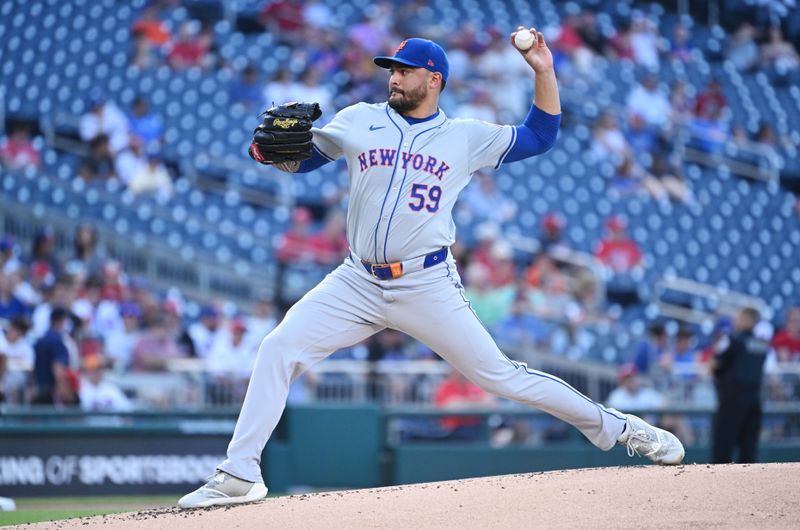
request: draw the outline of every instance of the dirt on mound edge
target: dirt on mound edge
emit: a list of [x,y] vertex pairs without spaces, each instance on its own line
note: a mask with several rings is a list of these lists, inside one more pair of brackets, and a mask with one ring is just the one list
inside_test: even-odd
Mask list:
[[24,528],[140,528],[197,529],[266,528],[294,529],[369,528],[427,529],[458,528],[588,528],[653,527],[796,528],[800,519],[800,505],[797,501],[797,486],[800,482],[800,463],[784,464],[653,466],[603,468],[511,475],[373,489],[353,490],[270,498],[256,504],[195,510],[161,509],[32,525]]

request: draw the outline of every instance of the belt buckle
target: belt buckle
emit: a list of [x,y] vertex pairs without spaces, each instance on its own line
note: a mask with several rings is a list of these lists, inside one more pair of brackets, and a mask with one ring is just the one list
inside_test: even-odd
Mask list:
[[387,264],[370,264],[370,271],[374,278],[382,279],[376,273],[377,270],[383,270],[388,267],[391,273],[391,278],[394,279],[401,277],[403,273],[402,262],[394,262]]

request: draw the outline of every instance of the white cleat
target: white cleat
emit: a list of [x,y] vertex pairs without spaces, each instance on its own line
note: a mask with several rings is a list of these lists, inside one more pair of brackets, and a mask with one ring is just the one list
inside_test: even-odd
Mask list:
[[669,432],[651,425],[635,415],[628,414],[626,430],[618,441],[621,445],[625,445],[629,456],[637,455],[646,457],[656,463],[664,465],[676,465],[681,463],[685,455],[684,447],[677,437]]
[[181,498],[178,502],[178,508],[200,508],[204,507],[237,504],[253,502],[264,498],[267,494],[267,487],[262,483],[248,482],[237,478],[222,471],[217,471],[205,485]]

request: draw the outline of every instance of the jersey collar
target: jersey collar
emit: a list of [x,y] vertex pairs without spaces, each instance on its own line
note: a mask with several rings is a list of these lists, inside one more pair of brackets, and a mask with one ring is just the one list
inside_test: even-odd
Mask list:
[[422,129],[427,129],[441,126],[447,119],[447,117],[442,109],[438,106],[438,115],[432,119],[411,125],[400,115],[386,103],[384,103],[387,114],[392,121],[403,131],[416,131]]

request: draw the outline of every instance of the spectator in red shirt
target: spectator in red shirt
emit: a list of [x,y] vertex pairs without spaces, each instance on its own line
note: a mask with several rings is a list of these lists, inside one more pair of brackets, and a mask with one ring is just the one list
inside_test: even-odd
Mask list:
[[193,25],[198,23],[194,21],[189,21],[183,23],[180,27],[177,41],[173,43],[172,47],[167,58],[169,65],[175,69],[184,69],[192,67],[202,67],[208,51],[208,44],[202,39],[198,38],[197,31],[193,29]]
[[785,326],[780,330],[776,334],[772,341],[772,346],[775,351],[780,362],[795,361],[800,361],[800,306],[789,307],[786,315]]
[[280,263],[288,263],[302,261],[314,261],[316,257],[316,253],[312,241],[310,230],[312,219],[312,214],[307,208],[301,207],[296,207],[292,214],[292,223],[289,229],[281,238],[278,244],[277,253],[277,258]]
[[334,210],[327,218],[322,230],[310,237],[308,243],[312,247],[317,263],[331,265],[340,262],[347,254],[349,250],[349,245],[346,236],[346,220],[344,216],[341,212]]
[[23,126],[18,126],[13,128],[9,137],[0,148],[0,160],[4,166],[10,169],[22,169],[26,167],[39,167],[41,164],[40,154],[31,142],[30,133],[27,127]]
[[[437,387],[434,394],[434,404],[440,408],[454,410],[475,408],[493,403],[494,399],[481,388],[467,379],[458,370],[454,369]],[[479,416],[446,416],[441,418],[440,423],[441,427],[449,433],[449,438],[456,438],[461,439],[478,437],[481,420]]]
[[[125,285],[125,274],[121,263],[115,260],[109,260],[102,265],[100,272],[102,280],[101,294],[101,298],[105,300],[110,300],[119,302],[125,300],[128,295],[128,291]],[[142,300],[137,300],[138,304]]]
[[610,40],[610,49],[612,57],[614,57],[620,60],[627,60],[634,61],[635,56],[631,40],[631,28],[629,23],[625,23]]
[[513,247],[508,241],[500,239],[494,242],[491,249],[491,257],[494,262],[494,266],[489,270],[491,286],[498,288],[507,287],[515,283],[517,279],[517,268],[514,260]]
[[500,230],[496,224],[487,221],[477,226],[475,230],[475,236],[476,240],[474,249],[472,250],[471,261],[480,263],[490,269],[496,265],[491,253],[494,243],[501,238]]
[[707,116],[719,116],[722,111],[727,108],[727,102],[719,82],[715,79],[711,79],[706,86],[706,87],[696,98],[694,111],[695,115],[700,117]]
[[640,298],[638,285],[641,278],[641,267],[642,253],[637,244],[627,235],[625,222],[619,216],[613,216],[608,219],[606,226],[609,235],[599,242],[595,254],[598,259],[606,268],[606,288],[608,301],[625,306],[638,302]]
[[557,213],[549,212],[543,216],[541,223],[541,227],[538,238],[540,246],[540,250],[552,256],[556,256],[569,250],[570,247],[564,236],[565,222],[564,218]]
[[609,234],[605,239],[601,240],[595,253],[596,257],[605,265],[615,272],[629,272],[640,264],[642,257],[641,251],[636,243],[627,235],[625,222],[619,216],[613,216],[608,219],[606,226]]
[[285,37],[292,37],[299,34],[300,30],[304,28],[304,22],[303,7],[298,0],[274,0],[266,5],[259,15],[259,19],[269,32]]
[[579,19],[577,14],[570,14],[565,19],[560,29],[560,33],[556,42],[556,45],[566,53],[571,55],[580,49],[586,47],[580,35],[577,30],[579,23]]
[[300,284],[313,275],[317,265],[322,262],[320,253],[311,232],[312,214],[306,207],[296,207],[292,214],[291,226],[281,237],[277,246],[276,255],[278,267],[275,279],[275,298],[278,305],[281,309],[286,309],[299,299],[306,289]]

